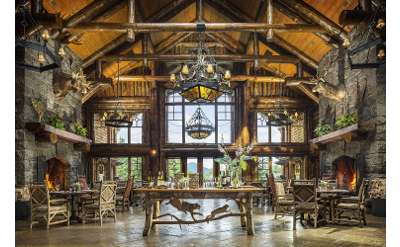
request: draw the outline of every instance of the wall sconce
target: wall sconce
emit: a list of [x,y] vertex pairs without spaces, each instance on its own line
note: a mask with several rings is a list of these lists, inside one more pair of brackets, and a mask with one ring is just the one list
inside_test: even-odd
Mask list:
[[153,148],[153,149],[150,150],[149,153],[151,157],[153,157],[157,155],[157,150]]

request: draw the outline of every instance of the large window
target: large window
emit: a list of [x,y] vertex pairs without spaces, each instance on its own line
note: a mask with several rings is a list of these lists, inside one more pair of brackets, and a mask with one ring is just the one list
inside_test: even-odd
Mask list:
[[94,116],[94,142],[97,143],[123,144],[139,144],[143,143],[143,130],[142,132],[143,124],[143,113],[138,113],[135,118],[131,127],[117,128],[112,127],[108,127],[104,125],[104,121],[102,121],[99,114],[95,112]]
[[110,157],[111,164],[115,166],[115,172],[114,177],[118,177],[119,180],[128,180],[130,173],[130,176],[134,178],[134,182],[141,182],[142,180],[143,158],[141,157],[112,157],[111,159]]
[[[167,89],[166,94],[166,127],[167,131],[166,140],[167,143],[208,143],[212,144],[219,143],[232,143],[233,137],[233,121],[234,106],[233,95],[223,95],[216,100],[216,102],[199,104],[195,103],[191,103],[185,100],[177,93]],[[196,111],[197,107],[201,107],[203,111],[211,122],[215,130],[209,137],[199,140],[191,138],[185,131],[184,128],[186,124]]]
[[263,119],[262,113],[257,113],[257,142],[260,143],[304,143],[305,139],[304,120],[304,113],[299,113],[299,120],[295,121],[290,125],[286,126],[269,126],[264,118]]
[[176,174],[181,172],[182,171],[182,167],[181,158],[167,158],[167,176],[172,179],[175,175]]
[[203,158],[203,182],[208,182],[212,181],[214,176],[213,177],[214,171],[213,173],[214,166],[214,162],[213,158]]
[[263,156],[259,157],[258,158],[257,175],[258,181],[262,182],[267,180],[267,176],[269,172],[269,157],[261,157]]

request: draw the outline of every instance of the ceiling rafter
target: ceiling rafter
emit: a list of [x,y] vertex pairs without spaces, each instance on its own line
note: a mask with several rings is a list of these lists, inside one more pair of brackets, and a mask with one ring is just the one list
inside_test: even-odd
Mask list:
[[[252,18],[250,17],[241,10],[230,4],[225,0],[206,0],[207,4],[214,8],[222,14],[234,21],[253,22]],[[275,48],[272,47],[271,42],[267,42],[266,34],[262,33],[258,33],[259,40],[268,47],[276,52],[281,53],[282,50],[288,53],[297,56],[291,51],[298,50],[294,45],[289,51],[278,45],[280,44],[275,44]],[[305,69],[308,71],[315,73],[315,68],[312,67],[312,65],[307,63],[308,61],[312,60],[309,56],[304,57],[300,57],[297,55],[301,61],[308,65]],[[283,55],[285,54],[280,54]]]

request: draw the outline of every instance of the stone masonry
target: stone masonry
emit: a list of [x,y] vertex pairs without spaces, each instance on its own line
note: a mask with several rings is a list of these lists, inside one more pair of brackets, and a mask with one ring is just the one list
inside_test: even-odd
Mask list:
[[[59,115],[64,121],[66,130],[73,131],[73,126],[76,121],[81,122],[81,97],[79,93],[74,93],[70,92],[64,99],[60,100],[56,99],[53,92],[53,70],[47,71],[41,73],[24,69],[16,68],[16,117],[15,121],[16,127],[15,131],[16,151],[15,150],[16,162],[15,172],[16,185],[26,185],[33,182],[37,182],[37,174],[38,166],[42,165],[47,160],[57,155],[63,156],[71,165],[70,174],[71,183],[76,178],[76,174],[83,174],[82,156],[81,152],[74,150],[73,144],[60,140],[55,145],[48,142],[39,142],[35,140],[35,135],[31,132],[25,129],[25,123],[30,122],[37,122],[38,118],[32,106],[31,99],[40,97],[44,100],[46,107],[46,112],[45,117],[55,113]],[[69,51],[63,60],[62,69],[65,73],[70,73],[77,68],[82,61]],[[17,48],[17,59],[25,59],[25,62],[32,64],[38,55],[38,51],[27,48]]]
[[[340,102],[330,100],[321,96],[319,107],[319,120],[332,126],[333,127],[337,117],[347,113],[357,113],[361,125],[368,126],[368,132],[362,137],[354,139],[347,144],[343,140],[328,144],[320,152],[320,163],[322,176],[327,176],[332,175],[332,162],[337,158],[344,155],[354,158],[356,164],[360,170],[360,174],[369,177],[385,174],[386,168],[386,119],[385,106],[386,70],[384,65],[378,68],[358,69],[350,69],[349,61],[345,55],[343,60],[337,58],[340,53],[338,49],[333,49],[321,60],[318,71],[322,74],[327,73],[325,77],[328,82],[346,91],[346,97]],[[376,48],[372,47],[371,49],[367,49],[352,56],[353,64],[360,63],[371,63],[376,62]],[[365,27],[357,26],[350,34],[352,42],[350,49],[357,47],[366,40],[372,38],[364,36],[367,32]]]

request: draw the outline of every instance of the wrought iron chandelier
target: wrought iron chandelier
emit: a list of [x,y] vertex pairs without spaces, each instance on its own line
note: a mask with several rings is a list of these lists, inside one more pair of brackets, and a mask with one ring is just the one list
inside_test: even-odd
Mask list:
[[[116,94],[115,90],[115,86],[114,89],[114,95],[116,98],[117,103],[113,111],[111,112],[104,112],[103,115],[105,126],[112,127],[118,127],[116,128],[125,127],[131,127],[133,123],[134,118],[136,117],[136,113],[130,112],[126,112],[121,104],[118,94]],[[120,75],[119,70],[119,61],[118,64],[118,70],[117,85],[119,82]]]
[[218,65],[215,60],[211,55],[204,43],[201,34],[199,36],[199,44],[196,53],[196,58],[193,65],[189,68],[189,65],[185,64],[183,65],[181,70],[179,73],[170,75],[170,81],[174,83],[174,90],[179,92],[181,96],[190,102],[213,102],[224,93],[231,93],[230,82],[231,74],[228,69],[224,73],[220,71]]
[[266,112],[262,113],[263,118],[269,126],[283,126],[290,125],[294,122],[301,120],[301,116],[300,115],[297,111],[293,112],[290,112],[285,109],[273,109],[273,110]]
[[215,130],[211,122],[202,110],[200,106],[199,106],[193,115],[186,124],[186,128],[185,129],[189,135],[190,136],[195,139],[204,139],[211,135],[211,133]]

